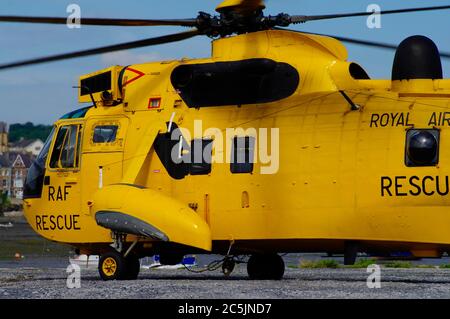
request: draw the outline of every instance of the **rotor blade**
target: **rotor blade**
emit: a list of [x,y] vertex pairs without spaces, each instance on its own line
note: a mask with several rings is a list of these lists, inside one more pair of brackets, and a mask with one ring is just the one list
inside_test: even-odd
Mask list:
[[[80,18],[80,24],[83,25],[110,26],[181,26],[192,27],[196,26],[197,20],[195,19],[168,19],[158,20],[136,19],[121,19],[99,18]],[[52,24],[68,24],[71,20],[67,18],[55,17],[40,17],[18,16],[0,16],[0,22],[10,22],[29,23]]]
[[[330,37],[336,39],[340,41],[354,44],[359,45],[367,46],[384,49],[389,49],[396,50],[398,46],[398,45],[391,44],[387,43],[371,41],[359,39],[344,37],[332,35],[306,32],[288,29],[280,28],[276,28],[274,29],[302,33],[316,35]],[[446,59],[450,59],[450,52],[444,52],[440,51],[440,57]]]
[[[364,16],[369,16],[375,13],[371,11],[369,12],[362,12],[342,14],[317,15],[307,16],[299,15],[291,16],[291,23],[295,24],[300,23],[311,21],[332,19],[339,18],[351,17]],[[414,8],[402,9],[393,10],[381,11],[381,15],[390,14],[425,11],[450,9],[450,5],[445,6],[441,6],[427,7]]]
[[[398,45],[389,44],[380,42],[369,41],[365,40],[344,37],[329,35],[325,35],[331,37],[332,37],[341,41],[354,44],[360,45],[369,46],[377,48],[390,49],[396,50],[398,46]],[[441,58],[448,59],[450,59],[450,52],[443,52],[439,51]]]
[[184,40],[199,35],[200,31],[194,29],[186,32],[179,33],[168,35],[136,41],[113,45],[96,48],[92,49],[73,52],[69,53],[50,56],[15,62],[0,65],[0,70],[9,69],[22,66],[40,64],[54,61],[58,61],[81,57],[90,56],[105,53],[113,52],[122,50],[131,49],[174,42]]
[[[325,35],[331,37],[332,37],[338,40],[349,43],[366,46],[385,49],[391,49],[396,50],[398,46],[399,45],[395,45],[386,43],[370,41],[358,39],[329,35]],[[450,59],[450,52],[440,52],[440,54],[441,58]]]

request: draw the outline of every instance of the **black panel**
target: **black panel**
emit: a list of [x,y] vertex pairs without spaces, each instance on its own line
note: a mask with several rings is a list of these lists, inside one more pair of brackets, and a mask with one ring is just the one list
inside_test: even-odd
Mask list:
[[297,90],[300,80],[298,70],[286,63],[279,63],[269,59],[250,59],[248,60],[188,65],[182,65],[175,68],[171,75],[172,86],[179,91],[182,98],[189,107],[200,107],[264,103],[273,102],[290,96]]
[[111,71],[107,71],[109,72],[102,73],[85,79],[81,80],[80,87],[81,85],[81,96],[87,95],[90,93],[94,93],[101,92],[109,90],[111,90]]
[[392,72],[392,80],[419,79],[441,79],[443,78],[441,61],[439,51],[434,42],[429,38],[422,36],[413,36],[402,41],[396,51]]
[[[172,133],[161,133],[157,135],[154,145],[154,148],[160,160],[168,173],[172,178],[177,179],[182,179],[189,174],[189,159],[181,158],[179,162],[172,161],[172,152],[173,150],[177,151],[177,145],[180,142],[179,137],[181,133],[176,124],[172,122]],[[183,138],[182,142],[183,146],[182,150],[188,150],[189,148],[184,138]]]

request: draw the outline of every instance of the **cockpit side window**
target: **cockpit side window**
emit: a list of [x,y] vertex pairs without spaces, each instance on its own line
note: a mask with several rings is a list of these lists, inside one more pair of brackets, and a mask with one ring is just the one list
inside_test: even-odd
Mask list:
[[58,163],[63,145],[67,134],[68,128],[67,126],[64,126],[59,129],[54,145],[49,165],[52,168],[59,168]]
[[99,125],[94,128],[93,142],[96,143],[113,143],[116,139],[118,129],[118,125]]
[[79,164],[78,156],[79,158],[80,140],[81,136],[80,132],[81,128],[80,125],[67,125],[61,127],[58,132],[54,145],[52,154],[50,160],[49,164],[50,168],[77,168]]

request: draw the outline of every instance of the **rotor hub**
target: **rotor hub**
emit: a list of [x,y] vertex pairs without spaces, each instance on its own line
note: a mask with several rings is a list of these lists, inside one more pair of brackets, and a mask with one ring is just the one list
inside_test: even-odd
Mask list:
[[262,10],[257,10],[250,13],[249,12],[243,13],[232,9],[221,11],[220,16],[214,16],[204,12],[199,12],[197,19],[197,23],[196,27],[201,33],[210,37],[225,37],[234,34],[240,34],[259,31],[266,30],[276,27],[286,27],[290,25],[291,21],[290,15],[283,13],[281,13],[275,16],[264,16]]

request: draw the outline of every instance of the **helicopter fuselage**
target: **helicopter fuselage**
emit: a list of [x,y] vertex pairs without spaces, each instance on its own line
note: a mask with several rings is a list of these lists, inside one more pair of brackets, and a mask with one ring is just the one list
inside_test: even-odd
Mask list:
[[[80,95],[83,102],[90,101],[90,89],[96,105],[74,112],[57,121],[34,175],[27,178],[29,191],[24,204],[26,218],[35,231],[50,240],[70,244],[89,254],[104,252],[119,234],[127,234],[124,244],[136,241],[135,249],[143,256],[173,251],[213,253],[294,252],[313,251],[342,252],[348,242],[357,243],[360,251],[380,253],[406,251],[417,257],[438,257],[450,249],[449,177],[450,173],[450,103],[450,79],[371,80],[357,64],[348,62],[346,49],[339,41],[321,36],[274,30],[239,35],[213,41],[212,58],[157,62],[121,67],[117,66],[82,77]],[[210,152],[212,164],[201,161],[199,165],[172,163],[169,159],[174,151],[181,158],[192,158],[194,141],[201,140],[212,148],[201,148],[202,153]],[[414,137],[431,139],[436,142],[428,155],[425,148],[416,160],[413,150]],[[254,160],[236,164],[229,158],[241,152]],[[173,138],[172,134],[179,127],[183,135]],[[237,140],[243,140],[242,148],[237,147]]]

